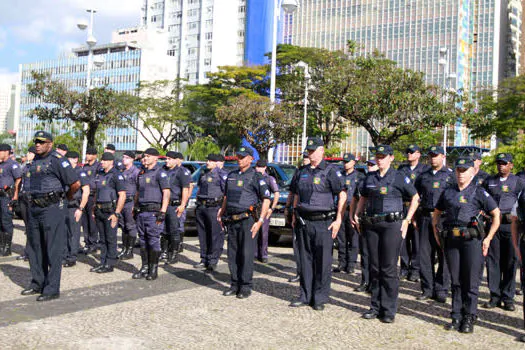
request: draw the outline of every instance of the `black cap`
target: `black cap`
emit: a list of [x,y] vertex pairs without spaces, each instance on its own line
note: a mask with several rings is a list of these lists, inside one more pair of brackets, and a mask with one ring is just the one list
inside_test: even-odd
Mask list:
[[79,158],[79,153],[75,151],[68,151],[65,156],[67,157],[65,158],[72,158],[74,159]]
[[0,151],[11,151],[11,146],[7,144],[3,143],[1,144],[0,145]]
[[302,154],[303,159],[306,158],[308,158],[308,151],[305,150]]
[[346,162],[355,161],[355,156],[353,154],[349,153],[345,153],[343,156],[343,161]]
[[498,153],[496,157],[496,162],[504,162],[506,163],[513,162],[513,158],[512,154],[508,153]]
[[145,150],[144,155],[160,156],[158,155],[160,155],[157,149],[153,148],[149,148]]
[[377,163],[375,157],[371,156],[373,157],[371,157],[367,160],[367,164],[370,164],[377,165]]
[[37,131],[35,134],[33,139],[35,140],[42,141],[53,141],[53,137],[52,136],[49,132],[43,131]]
[[56,148],[64,151],[68,151],[69,150],[67,145],[65,144],[58,144]]
[[375,152],[376,156],[377,154],[386,155],[391,155],[393,154],[393,150],[391,146],[389,145],[380,145],[376,147]]
[[166,153],[166,157],[174,159],[184,159],[182,153],[173,151],[169,151]]
[[116,151],[114,150],[116,150],[115,145],[111,144],[107,144],[105,148],[105,149],[110,150]]
[[220,155],[216,154],[210,154],[207,156],[207,160],[212,161],[220,161]]
[[243,157],[248,156],[248,155],[253,157],[253,151],[251,148],[243,146],[242,146],[237,150],[236,155]]
[[428,151],[429,156],[430,155],[433,155],[444,154],[444,150],[443,147],[439,146],[431,146]]
[[324,146],[324,143],[322,139],[317,137],[309,137],[307,141],[306,150],[316,150],[318,147],[323,146]]
[[133,159],[135,159],[135,152],[133,151],[125,151],[123,155],[123,156],[127,156]]
[[472,158],[458,158],[455,163],[455,167],[458,168],[468,169],[469,168],[474,166]]
[[267,167],[267,161],[263,159],[259,159],[256,164],[256,167]]
[[30,152],[36,154],[36,148],[35,146],[31,146],[30,148],[29,146],[28,152]]
[[415,144],[410,144],[406,149],[406,153],[413,153],[417,151],[421,151],[419,146],[418,146]]
[[101,158],[101,160],[106,161],[110,161],[115,159],[113,153],[108,152],[104,152]]
[[95,155],[99,154],[98,153],[97,149],[94,147],[87,147],[86,152],[86,154]]
[[476,151],[469,153],[469,157],[473,160],[481,160],[481,153]]
[[224,155],[220,154],[218,154],[218,161],[223,162],[225,161],[225,159]]

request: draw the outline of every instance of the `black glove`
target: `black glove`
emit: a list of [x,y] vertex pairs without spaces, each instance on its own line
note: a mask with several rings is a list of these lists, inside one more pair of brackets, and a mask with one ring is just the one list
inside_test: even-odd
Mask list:
[[167,215],[163,212],[159,212],[155,214],[157,215],[156,216],[157,220],[156,221],[160,223],[160,222],[164,222],[165,220],[165,215]]
[[136,207],[133,207],[132,215],[135,220],[140,212],[140,208]]

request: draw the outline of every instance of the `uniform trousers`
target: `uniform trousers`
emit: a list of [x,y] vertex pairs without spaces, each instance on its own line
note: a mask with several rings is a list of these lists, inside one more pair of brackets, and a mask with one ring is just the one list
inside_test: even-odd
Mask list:
[[137,230],[136,223],[133,214],[134,201],[126,202],[122,210],[121,215],[119,219],[119,225],[121,228],[124,237],[126,235],[136,238],[137,236]]
[[248,291],[252,289],[253,282],[254,256],[254,250],[255,246],[251,231],[250,231],[254,223],[254,219],[250,217],[246,219],[228,223],[227,225],[228,235],[228,248],[227,252],[229,269],[231,274],[231,287],[240,291]]
[[86,204],[82,218],[82,228],[84,236],[84,242],[86,247],[91,248],[96,248],[98,243],[98,233],[96,223],[92,215],[95,204],[94,200],[94,196],[90,195]]
[[514,299],[516,284],[515,280],[518,261],[512,242],[512,237],[510,229],[510,224],[502,224],[497,232],[494,236],[491,242],[486,260],[488,285],[490,292],[491,299],[498,301],[512,303]]
[[108,220],[113,213],[106,213],[97,208],[95,210],[95,219],[100,237],[100,262],[102,265],[113,266],[116,264],[117,258],[117,231],[118,225],[115,225],[115,227],[111,227],[111,220]]
[[157,223],[157,212],[140,212],[137,216],[136,220],[139,239],[140,243],[140,247],[144,249],[149,249],[160,252],[161,251],[160,242],[160,236],[164,229],[164,222]]
[[357,257],[359,249],[359,240],[353,227],[351,223],[350,216],[347,210],[343,218],[342,224],[337,236],[338,244],[338,265],[343,269],[349,269],[355,267],[357,261]]
[[68,262],[76,262],[80,244],[80,222],[75,221],[75,213],[78,207],[67,208],[66,222],[67,242],[66,242],[64,258]]
[[213,265],[218,263],[224,242],[224,237],[223,232],[219,223],[217,220],[217,215],[219,208],[218,206],[208,207],[199,205],[196,209],[196,219],[200,250],[200,261],[206,265]]

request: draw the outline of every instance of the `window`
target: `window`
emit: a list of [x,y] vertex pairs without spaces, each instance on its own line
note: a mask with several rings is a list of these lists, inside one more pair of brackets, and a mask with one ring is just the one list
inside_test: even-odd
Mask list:
[[207,32],[209,33],[205,33],[205,39],[208,40],[212,40],[213,36],[213,33],[211,32]]
[[244,4],[243,6],[239,6],[238,11],[238,13],[245,13],[246,11],[246,7]]

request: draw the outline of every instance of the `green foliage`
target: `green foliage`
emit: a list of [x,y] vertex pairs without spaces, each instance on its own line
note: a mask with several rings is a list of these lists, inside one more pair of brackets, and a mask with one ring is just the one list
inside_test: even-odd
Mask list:
[[498,153],[509,153],[513,155],[513,160],[514,168],[512,172],[516,173],[520,171],[525,170],[525,137],[519,136],[517,140],[511,144],[499,147],[491,152],[489,156],[482,157],[483,162],[481,168],[485,171],[492,174],[497,174],[496,163],[495,158]]
[[328,157],[339,157],[342,155],[341,152],[341,147],[339,146],[332,146],[334,147],[325,148],[325,156]]
[[214,154],[220,153],[221,149],[215,142],[213,138],[209,135],[206,137],[197,139],[194,143],[189,145],[188,150],[186,154],[188,160],[201,160],[205,159],[211,153],[216,153]]

